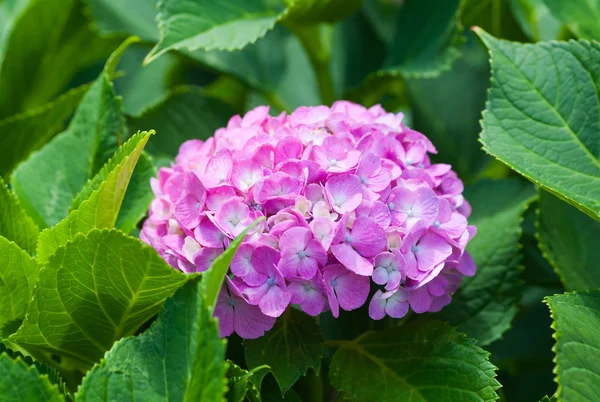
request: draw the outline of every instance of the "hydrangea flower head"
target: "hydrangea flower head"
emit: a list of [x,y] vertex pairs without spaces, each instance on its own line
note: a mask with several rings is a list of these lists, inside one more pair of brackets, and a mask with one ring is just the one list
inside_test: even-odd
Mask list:
[[276,318],[293,304],[312,316],[329,311],[336,317],[344,310],[353,310],[368,303],[369,316],[377,320],[387,316],[400,319],[411,309],[417,313],[438,311],[449,303],[463,276],[475,274],[475,264],[464,248],[477,230],[467,222],[471,208],[462,195],[463,184],[448,164],[431,164],[429,154],[437,152],[425,135],[404,126],[402,114],[388,113],[379,105],[368,108],[346,101],[338,101],[331,106],[301,107],[289,114],[270,116],[268,107],[259,106],[242,117],[236,115],[207,141],[189,140],[181,146],[175,165],[161,169],[151,184],[155,196],[141,234],[143,240],[153,246],[170,266],[188,273],[205,271],[236,237],[260,217],[266,218],[247,235],[233,260],[215,309],[222,337],[235,333],[244,338],[260,337],[273,326]]

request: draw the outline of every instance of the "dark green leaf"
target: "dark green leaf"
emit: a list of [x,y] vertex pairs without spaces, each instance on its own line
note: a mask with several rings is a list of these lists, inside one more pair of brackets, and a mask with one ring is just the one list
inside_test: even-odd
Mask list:
[[64,128],[66,122],[87,90],[88,86],[81,86],[62,95],[45,105],[24,113],[12,116],[0,121],[0,168],[0,175],[7,177],[17,165],[20,162],[28,157],[30,153],[38,149]]
[[462,22],[464,26],[469,28],[474,26],[478,26],[496,37],[500,37],[508,40],[521,41],[527,41],[527,37],[523,32],[512,11],[511,3],[520,0],[465,0],[463,8],[462,18]]
[[600,82],[600,44],[583,41],[575,42],[545,42],[532,45],[517,44],[496,39],[481,30],[476,31],[490,50],[492,69],[491,88],[483,118],[481,140],[486,150],[518,172],[547,190],[571,203],[595,219],[600,219],[600,136],[600,106],[597,89]]
[[88,179],[93,177],[124,140],[125,128],[120,99],[115,96],[110,80],[117,60],[131,41],[127,41],[115,52],[100,75],[85,96],[67,130],[55,138],[18,167],[13,174],[12,186],[26,209],[38,224],[43,227],[50,227],[56,224],[66,216],[73,199],[86,183]]
[[558,386],[557,397],[561,402],[584,401],[592,401],[600,399],[600,383],[597,379],[600,375],[600,333],[598,329],[600,325],[600,292],[592,293],[570,293],[547,297],[546,301],[550,308],[554,321],[553,326],[555,333],[556,344],[554,350],[556,354],[556,364],[555,373]]
[[269,368],[268,366],[261,366],[249,371],[241,368],[233,362],[228,361],[229,367],[227,373],[227,377],[229,381],[228,388],[228,392],[226,396],[229,402],[243,402],[247,400],[252,402],[261,400],[260,393],[260,387],[254,382],[253,375],[258,373],[260,374],[268,372]]
[[21,327],[9,340],[31,351],[47,352],[71,358],[79,367],[88,368],[98,361],[116,340],[134,333],[139,327],[156,313],[165,299],[172,295],[187,279],[186,275],[168,266],[154,250],[137,239],[126,236],[118,231],[93,229],[85,236],[80,234],[64,246],[58,248],[41,271],[33,300],[28,309],[26,318]]
[[515,178],[495,181],[485,180],[466,188],[464,195],[471,203],[473,211],[468,223],[477,226],[478,233],[468,245],[467,250],[472,256],[477,266],[477,272],[474,277],[465,278],[452,303],[440,312],[436,317],[450,322],[482,345],[486,345],[500,338],[504,332],[508,330],[518,310],[517,306],[522,294],[521,267],[519,266],[521,259],[519,240],[521,233],[522,216],[528,206],[536,197],[535,188],[529,183]]
[[495,368],[488,360],[488,353],[476,346],[475,342],[445,324],[435,321],[431,321],[424,323],[414,323],[375,332],[368,332],[353,341],[343,341],[333,357],[329,371],[329,376],[335,388],[344,392],[346,397],[354,401],[440,401],[444,400],[477,401],[495,401],[498,397],[495,391],[501,386],[495,379]]
[[212,309],[205,301],[202,285],[199,279],[188,283],[166,302],[157,319],[148,330],[138,336],[125,339],[117,343],[106,355],[102,362],[94,367],[85,377],[77,395],[77,401],[111,401],[117,399],[121,401],[147,400],[152,401],[222,401],[226,385],[225,341],[219,337],[218,325],[212,317]]
[[539,243],[544,255],[554,268],[561,278],[566,290],[595,290],[600,289],[600,271],[598,267],[600,259],[600,222],[592,219],[577,209],[546,192],[542,192],[540,197],[539,230]]
[[363,0],[283,0],[289,7],[285,17],[285,21],[300,24],[314,24],[320,22],[335,22],[351,15],[359,10]]
[[600,0],[571,0],[567,1],[559,0],[544,0],[547,5],[554,16],[568,26],[571,31],[580,38],[600,40],[600,26],[598,22],[600,19]]
[[31,300],[34,288],[39,272],[39,268],[37,262],[14,243],[1,236],[0,237],[0,328],[6,323],[18,319],[23,319],[27,308]]
[[106,57],[117,44],[114,40],[100,38],[90,30],[89,22],[82,12],[81,4],[76,0],[30,0],[20,11],[9,28],[4,51],[0,53],[0,117],[5,117],[43,106],[61,93],[77,72]]
[[19,358],[15,360],[11,359],[5,352],[0,355],[0,398],[5,401],[33,401],[56,402],[64,401],[64,399],[60,394],[57,387],[52,385],[47,377],[40,374],[35,366],[29,366]]
[[37,226],[29,215],[25,211],[17,198],[6,185],[0,176],[0,235],[14,242],[26,251],[31,254],[35,252],[39,230]]
[[253,368],[263,365],[268,365],[278,383],[282,393],[286,392],[298,379],[302,375],[306,375],[307,370],[311,368],[317,373],[319,373],[324,350],[322,333],[315,319],[294,308],[287,310],[282,316],[278,318],[274,327],[261,338],[244,341],[246,352],[246,361],[249,367]]
[[[144,147],[152,133],[144,132],[135,135],[119,148],[113,157],[94,178],[87,183],[73,202],[74,209],[68,216],[55,226],[42,232],[39,237],[37,249],[37,256],[39,261],[46,262],[56,249],[71,240],[79,233],[86,233],[95,228],[111,228],[115,227],[125,194],[137,162],[141,155]],[[132,207],[130,203],[130,212],[136,217],[139,210],[139,205]],[[143,207],[147,207],[144,200],[134,200]],[[132,222],[126,222],[128,226]]]

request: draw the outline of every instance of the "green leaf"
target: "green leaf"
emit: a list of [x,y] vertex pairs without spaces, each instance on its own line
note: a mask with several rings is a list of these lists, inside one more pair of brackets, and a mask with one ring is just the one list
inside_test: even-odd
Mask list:
[[574,205],[595,219],[600,219],[600,136],[598,88],[600,80],[600,44],[583,41],[559,42],[544,42],[533,45],[508,42],[496,39],[481,30],[476,30],[490,51],[492,68],[491,88],[483,118],[481,140],[485,150],[540,186]]
[[306,24],[311,25],[320,22],[334,22],[345,18],[357,12],[360,8],[363,0],[283,0],[289,6],[284,21],[299,24]]
[[483,346],[498,339],[509,329],[518,309],[517,305],[522,296],[521,259],[519,240],[522,231],[521,226],[522,216],[528,206],[536,197],[535,189],[530,183],[516,179],[495,180],[484,180],[465,188],[464,197],[471,202],[473,212],[468,222],[478,228],[477,234],[467,246],[467,250],[472,256],[477,266],[477,272],[474,277],[465,278],[451,304],[444,308],[440,313],[436,314],[437,318],[448,321],[470,337],[475,339]]
[[18,319],[23,319],[25,316],[25,312],[31,300],[34,288],[39,272],[38,265],[36,261],[14,243],[1,236],[0,237],[0,328],[6,323]]
[[218,128],[226,126],[229,119],[234,113],[228,106],[205,95],[204,91],[198,87],[185,86],[174,89],[163,100],[144,112],[141,116],[131,118],[128,123],[129,127],[133,130],[153,128],[158,133],[148,145],[147,151],[156,156],[165,156],[174,158],[177,154],[180,145],[188,139],[200,139],[205,140],[212,136]]
[[31,254],[35,252],[39,230],[37,226],[30,216],[25,211],[17,198],[6,185],[0,176],[0,235],[14,242],[26,251]]
[[110,77],[114,71],[114,64],[131,41],[127,41],[116,51],[106,65],[104,70],[85,95],[67,130],[55,138],[18,167],[13,174],[12,184],[16,193],[23,203],[25,208],[38,224],[43,227],[50,227],[56,224],[66,216],[72,200],[89,178],[93,177],[123,141],[125,133],[125,124],[120,99],[115,96]]
[[31,352],[52,353],[71,358],[77,366],[87,369],[97,362],[118,339],[132,334],[158,311],[164,300],[173,294],[187,279],[186,275],[168,266],[154,250],[137,239],[128,237],[116,230],[103,230],[93,229],[86,235],[80,234],[64,246],[58,248],[41,271],[32,302],[28,309],[26,318],[16,334],[8,339]]
[[3,400],[24,401],[42,401],[55,402],[64,401],[64,399],[60,394],[57,387],[52,385],[47,377],[40,374],[35,366],[29,366],[20,359],[12,360],[5,352],[0,355],[0,394]]
[[541,402],[558,402],[556,395],[551,396],[553,397],[544,396],[540,401]]
[[523,31],[528,37],[534,41],[539,41],[557,39],[561,33],[562,25],[551,13],[544,0],[510,0],[511,6],[515,18],[520,25]]
[[135,135],[116,152],[114,157],[107,163],[94,179],[88,182],[79,195],[75,198],[73,206],[76,208],[63,220],[55,226],[42,232],[39,237],[37,251],[38,260],[43,263],[61,246],[71,240],[79,233],[86,233],[95,228],[113,228],[116,224],[122,203],[130,180],[137,162],[152,132],[143,132]]
[[31,0],[20,11],[11,25],[6,39],[5,50],[0,56],[0,117],[5,117],[41,107],[59,95],[78,72],[105,58],[117,44],[113,39],[104,39],[99,37],[90,30],[89,22],[82,12],[81,4],[76,0]]
[[546,4],[554,16],[568,26],[571,31],[580,38],[600,40],[600,27],[598,23],[600,19],[600,0],[571,0],[567,1],[557,0],[544,0]]
[[150,204],[154,197],[152,190],[149,184],[151,179],[157,176],[157,170],[151,157],[147,153],[142,153],[136,165],[130,180],[119,211],[115,227],[128,234],[132,232],[140,221],[146,216]]
[[226,3],[205,1],[187,2],[183,0],[167,0],[159,2],[159,12],[157,17],[161,34],[161,40],[146,58],[147,63],[169,50],[184,48],[191,51],[199,49],[210,50],[236,50],[263,37],[270,30],[274,27],[276,22],[285,15],[283,4],[278,4],[279,7],[274,7],[276,2],[268,2],[264,0],[233,0]]
[[465,0],[462,16],[462,22],[465,27],[470,27],[477,26],[497,37],[501,37],[508,40],[521,41],[527,41],[527,37],[521,29],[521,27],[517,22],[510,3],[520,0],[488,0],[484,1],[476,0]]
[[212,315],[212,308],[207,304],[203,295],[203,288],[199,280],[194,280],[185,285],[170,299],[166,301],[157,319],[148,330],[138,336],[124,339],[117,343],[105,356],[101,363],[96,365],[85,377],[77,395],[77,401],[111,401],[117,398],[121,401],[149,400],[154,401],[222,401],[226,388],[225,340],[219,337],[218,326]]
[[401,8],[396,21],[396,28],[394,36],[388,48],[387,57],[381,69],[377,74],[401,74],[406,77],[436,76],[441,72],[449,69],[451,65],[460,55],[460,48],[465,41],[460,23],[461,0],[448,0],[441,2],[434,0],[406,0]]
[[241,368],[231,361],[228,361],[229,367],[227,373],[227,377],[229,381],[228,387],[228,391],[226,398],[228,402],[243,402],[247,400],[252,401],[252,402],[261,400],[260,393],[260,384],[256,384],[253,378],[254,374],[262,375],[269,371],[269,366],[261,366],[249,371]]
[[[481,151],[481,146],[477,141],[481,128],[479,121],[481,111],[484,107],[489,80],[489,65],[485,51],[473,34],[468,32],[468,41],[463,50],[463,54],[453,65],[451,69],[434,78],[407,79],[406,83],[413,108],[413,124],[415,129],[427,134],[438,150],[438,154],[431,156],[435,162],[449,163],[463,181],[471,182],[489,162],[491,158]],[[455,96],[460,92],[462,96]]]
[[49,103],[28,112],[12,116],[0,121],[0,164],[0,175],[5,177],[9,175],[19,162],[28,157],[30,153],[38,149],[52,138],[56,134],[64,129],[65,123],[70,116],[89,87],[85,86],[80,86],[60,96]]
[[554,322],[553,326],[555,333],[556,344],[554,348],[556,366],[555,371],[558,388],[556,395],[561,402],[582,401],[592,401],[600,399],[600,383],[597,379],[600,375],[600,334],[598,330],[600,323],[600,292],[592,293],[569,293],[547,297],[545,302],[549,305]]
[[546,192],[542,192],[540,196],[540,208],[538,226],[539,245],[545,257],[551,264],[560,277],[567,290],[595,290],[600,289],[600,271],[597,266],[600,259],[600,222],[594,220],[568,204]]
[[305,375],[310,367],[318,374],[321,366],[321,359],[324,353],[323,344],[323,336],[316,320],[301,311],[292,308],[287,310],[276,322],[274,327],[262,337],[244,341],[246,361],[249,368],[255,368],[262,365],[269,365],[272,372],[280,387],[282,394],[289,390],[301,375]]
[[414,323],[375,332],[371,331],[352,341],[342,341],[341,346],[332,358],[329,373],[333,386],[346,394],[349,399],[355,401],[439,401],[443,400],[478,401],[495,401],[498,397],[495,391],[500,385],[495,378],[495,368],[488,360],[488,353],[476,346],[474,342],[451,327],[437,321],[430,321],[422,324]]

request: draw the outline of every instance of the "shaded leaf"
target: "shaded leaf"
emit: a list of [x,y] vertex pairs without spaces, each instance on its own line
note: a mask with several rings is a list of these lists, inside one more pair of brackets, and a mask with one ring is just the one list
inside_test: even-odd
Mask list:
[[495,401],[498,397],[495,391],[501,386],[495,379],[495,368],[488,360],[488,353],[476,346],[474,342],[451,327],[435,320],[420,324],[414,323],[378,331],[371,331],[352,341],[343,341],[332,359],[329,371],[329,376],[335,388],[343,392],[348,399],[355,401],[404,401],[408,400],[421,401],[457,400],[466,401]]
[[5,353],[0,353],[0,394],[4,400],[23,401],[42,401],[55,402],[64,401],[64,399],[60,394],[57,387],[52,385],[46,376],[41,376],[35,366],[29,366],[19,358],[13,360]]
[[600,40],[600,27],[598,23],[600,19],[600,0],[571,0],[567,1],[557,0],[544,0],[546,4],[554,16],[568,26],[571,31],[580,38]]
[[559,275],[567,290],[595,290],[600,289],[600,271],[597,266],[600,259],[600,222],[592,219],[574,207],[546,192],[540,192],[540,208],[538,226],[539,245],[544,255]]
[[154,250],[137,239],[126,236],[118,231],[93,229],[85,236],[80,234],[64,246],[58,248],[41,271],[34,297],[22,326],[9,340],[33,352],[47,352],[70,358],[81,368],[89,368],[100,359],[116,340],[132,334],[158,311],[163,301],[174,293],[187,279],[186,275],[168,266]]
[[508,330],[518,310],[517,306],[522,294],[520,241],[522,216],[528,206],[536,197],[535,189],[531,184],[515,178],[495,181],[485,180],[465,188],[464,196],[472,203],[473,212],[468,222],[478,228],[477,234],[467,246],[467,250],[472,256],[477,266],[477,271],[474,277],[466,277],[451,303],[435,316],[440,319],[446,320],[471,337],[477,340],[483,346],[500,338],[504,332]]
[[263,336],[257,339],[249,339],[244,341],[246,361],[249,367],[253,368],[263,365],[268,365],[280,388],[282,393],[288,391],[301,375],[306,375],[307,370],[311,368],[318,374],[320,370],[322,357],[324,352],[323,345],[323,336],[316,320],[299,310],[291,308],[278,318],[273,328]]
[[511,0],[510,2],[515,18],[520,25],[523,31],[528,37],[534,41],[539,41],[557,39],[562,30],[562,25],[551,13],[544,0]]
[[229,381],[228,390],[226,397],[229,402],[243,402],[247,400],[253,402],[261,400],[260,393],[260,384],[257,385],[252,376],[258,373],[262,374],[268,372],[269,368],[268,366],[260,366],[250,371],[243,369],[231,361],[228,361],[229,367],[227,373],[227,377]]
[[144,147],[152,133],[144,132],[135,135],[119,148],[113,157],[92,180],[88,182],[73,202],[74,209],[67,217],[54,227],[45,230],[41,233],[38,241],[37,254],[38,260],[43,263],[61,246],[71,240],[79,233],[86,233],[95,228],[113,228],[116,224],[121,206],[129,183],[138,160],[142,153]]
[[20,247],[32,255],[35,252],[39,230],[32,218],[25,212],[18,199],[6,185],[0,176],[0,235],[9,240],[13,241]]
[[88,90],[88,86],[80,86],[62,95],[45,105],[24,113],[15,115],[0,121],[0,175],[5,177],[9,175],[19,162],[27,158],[30,153],[38,149],[64,128],[66,122],[73,112],[84,94]]
[[556,344],[554,348],[556,366],[555,371],[558,388],[556,395],[561,402],[582,401],[591,401],[600,399],[600,384],[597,380],[600,375],[600,334],[597,329],[600,325],[600,292],[592,293],[569,293],[547,297],[546,302],[550,307],[555,333]]
[[512,43],[496,39],[481,30],[476,30],[490,51],[492,68],[491,88],[483,117],[481,140],[485,150],[502,161],[521,174],[580,209],[595,219],[600,219],[600,136],[600,107],[597,88],[600,80],[600,44],[583,41],[559,42],[544,42],[533,45]]

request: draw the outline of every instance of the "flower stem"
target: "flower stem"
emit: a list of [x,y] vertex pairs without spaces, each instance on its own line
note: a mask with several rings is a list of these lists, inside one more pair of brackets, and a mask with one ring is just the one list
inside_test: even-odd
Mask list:
[[331,26],[322,24],[320,25],[304,26],[288,25],[289,29],[296,34],[306,52],[315,71],[322,102],[330,106],[336,99],[335,90],[329,68],[329,64],[331,53]]

